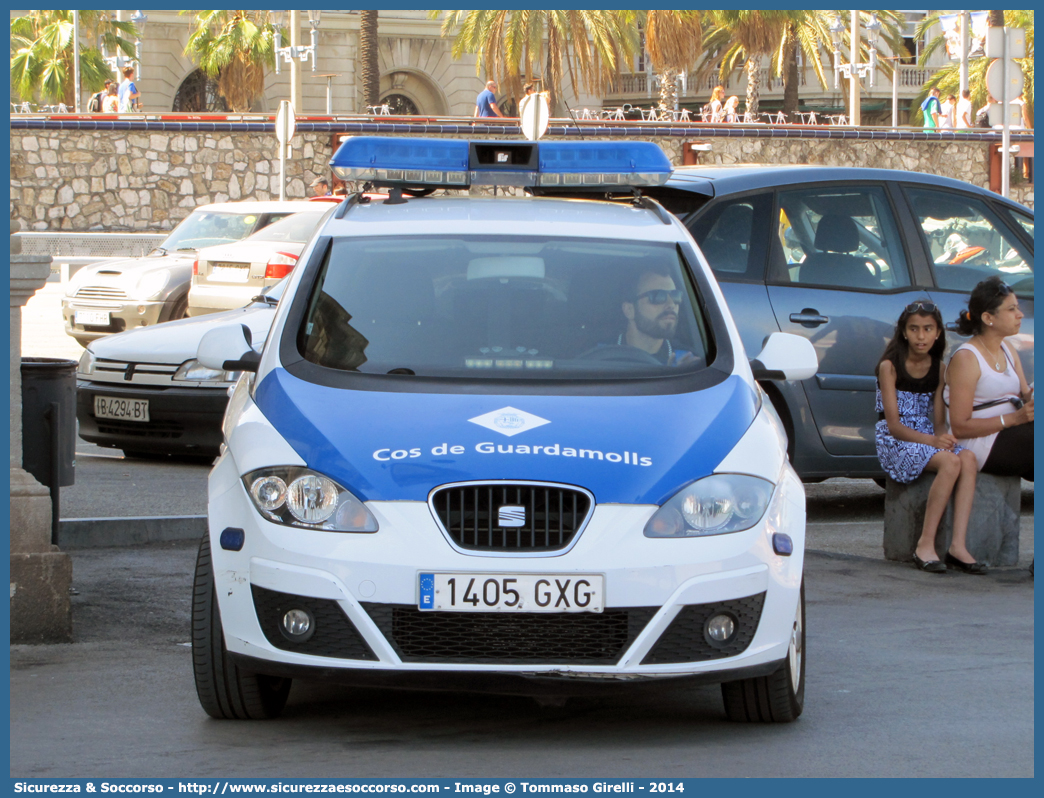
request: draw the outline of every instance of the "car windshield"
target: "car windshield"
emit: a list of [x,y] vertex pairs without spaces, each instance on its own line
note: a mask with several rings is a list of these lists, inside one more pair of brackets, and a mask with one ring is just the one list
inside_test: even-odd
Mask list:
[[194,249],[241,240],[251,234],[256,228],[261,213],[235,213],[198,210],[191,214],[177,226],[160,247],[170,253],[179,250]]
[[314,286],[297,344],[305,359],[328,368],[374,374],[405,374],[483,379],[599,379],[674,374],[704,368],[713,358],[713,344],[697,292],[676,244],[602,239],[479,236],[467,237],[344,238],[333,241]]
[[283,242],[288,243],[306,243],[324,215],[324,212],[302,212],[275,222],[271,224],[249,237],[249,241]]

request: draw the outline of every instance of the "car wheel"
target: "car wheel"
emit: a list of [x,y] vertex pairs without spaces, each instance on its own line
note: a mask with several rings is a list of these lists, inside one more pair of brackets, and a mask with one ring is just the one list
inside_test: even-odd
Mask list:
[[186,318],[188,318],[188,297],[187,294],[175,301],[172,307],[170,315],[168,320],[176,320]]
[[805,615],[804,582],[802,581],[799,598],[786,659],[781,667],[771,675],[723,683],[721,691],[728,720],[739,722],[789,722],[794,720],[802,713],[805,683]]
[[239,668],[229,656],[225,646],[219,608],[216,599],[208,535],[203,535],[198,553],[193,587],[192,610],[192,643],[193,666],[197,695],[203,709],[212,717],[219,719],[270,719],[278,716],[286,705],[292,679],[250,673]]

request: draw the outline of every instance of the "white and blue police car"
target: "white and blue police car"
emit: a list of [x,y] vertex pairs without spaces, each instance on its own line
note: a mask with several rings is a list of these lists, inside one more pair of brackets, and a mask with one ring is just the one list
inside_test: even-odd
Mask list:
[[[222,452],[209,478],[209,532],[199,547],[193,598],[193,654],[197,694],[206,713],[219,718],[268,718],[282,712],[294,677],[408,688],[454,687],[489,692],[566,695],[600,685],[648,680],[721,683],[727,716],[742,721],[791,721],[802,712],[804,688],[804,489],[787,460],[785,432],[755,379],[802,380],[815,374],[816,356],[808,340],[776,332],[749,361],[718,285],[687,229],[641,190],[667,181],[672,166],[656,145],[632,142],[505,142],[359,137],[346,140],[330,163],[338,176],[390,192],[385,201],[368,201],[361,193],[342,203],[308,243],[292,275],[263,351],[254,351],[248,328],[234,324],[211,330],[199,344],[198,361],[211,368],[242,371],[224,419]],[[491,196],[450,195],[473,186],[494,186]],[[521,196],[495,196],[506,185]]]

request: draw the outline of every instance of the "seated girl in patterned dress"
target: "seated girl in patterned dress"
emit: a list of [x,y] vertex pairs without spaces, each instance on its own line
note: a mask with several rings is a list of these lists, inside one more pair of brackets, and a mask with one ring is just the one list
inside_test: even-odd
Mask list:
[[966,549],[967,526],[973,502],[977,467],[975,456],[957,444],[956,438],[947,431],[945,406],[943,400],[945,335],[941,313],[930,300],[921,300],[906,306],[899,318],[893,338],[888,344],[877,367],[876,407],[879,417],[875,434],[878,457],[888,476],[900,483],[911,483],[926,469],[936,473],[927,501],[922,532],[913,554],[916,568],[933,573],[946,573],[946,565],[940,561],[935,548],[937,528],[952,493],[954,497],[953,538],[947,555],[960,561],[970,573],[984,573],[985,569]]

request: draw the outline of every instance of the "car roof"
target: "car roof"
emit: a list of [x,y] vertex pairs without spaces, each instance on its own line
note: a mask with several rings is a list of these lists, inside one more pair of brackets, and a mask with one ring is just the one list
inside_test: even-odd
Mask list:
[[289,212],[297,213],[307,211],[322,213],[330,209],[330,203],[316,203],[305,200],[295,200],[277,201],[246,201],[215,203],[200,206],[194,209],[212,211],[234,213],[256,213]]
[[[526,235],[628,239],[677,242],[681,231],[672,223],[667,223],[654,211],[627,203],[573,199],[532,197],[519,198],[451,197],[410,198],[405,204],[387,204],[378,200],[350,208],[341,220],[333,216],[323,229],[323,235],[377,235]],[[365,228],[360,229],[359,222],[365,223]]]
[[709,196],[719,196],[762,188],[769,188],[819,182],[850,181],[893,181],[931,185],[974,193],[1021,208],[1022,206],[986,189],[964,181],[920,172],[860,167],[841,167],[817,165],[790,165],[735,164],[727,165],[685,166],[676,168],[667,184],[669,187],[691,191]]

